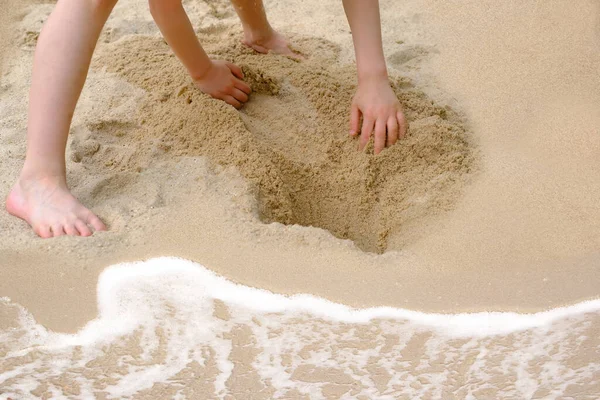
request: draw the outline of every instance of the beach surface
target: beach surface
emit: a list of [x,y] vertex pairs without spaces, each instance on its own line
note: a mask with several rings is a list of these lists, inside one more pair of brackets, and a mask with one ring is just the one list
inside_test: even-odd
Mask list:
[[[190,260],[235,283],[283,295],[306,294],[354,308],[382,307],[440,314],[494,311],[536,313],[600,297],[600,5],[594,0],[539,2],[458,0],[444,3],[430,0],[381,1],[383,40],[392,84],[410,121],[409,137],[377,156],[356,151],[357,142],[348,136],[349,105],[355,86],[355,67],[351,37],[340,1],[265,1],[271,24],[286,35],[306,59],[299,62],[280,56],[255,54],[240,43],[241,27],[228,1],[183,1],[201,41],[211,56],[239,63],[254,89],[252,99],[240,112],[198,92],[159,35],[144,1],[120,0],[102,35],[72,125],[67,152],[68,179],[73,192],[110,226],[90,238],[39,239],[24,222],[0,212],[0,298],[0,325],[9,355],[35,345],[64,350],[66,346],[100,346],[97,338],[70,343],[51,335],[76,332],[100,315],[99,275],[110,265],[166,256]],[[522,375],[514,376],[514,399],[557,384],[563,391],[546,394],[560,396],[577,389],[581,399],[598,388],[598,342],[577,340],[581,336],[598,337],[598,313],[591,307],[546,329],[533,322],[521,335],[453,342],[456,334],[414,321],[398,325],[386,320],[368,325],[384,340],[392,330],[400,342],[418,336],[413,359],[435,359],[450,349],[487,349],[501,366],[508,342],[564,369],[553,378],[519,387]],[[7,196],[24,160],[28,88],[35,43],[54,3],[30,1],[3,7],[0,29],[0,198]],[[209,295],[208,309],[222,300],[236,322],[221,328],[236,349],[235,337],[266,337],[285,331],[302,343],[302,330],[328,331],[334,341],[349,330],[363,337],[350,320],[333,330],[333,314],[320,315],[322,326],[316,330],[304,314],[273,317],[264,311]],[[359,392],[319,386],[319,396],[334,398],[379,395],[407,394],[408,386],[392,390],[392,379]],[[466,375],[474,382],[484,378],[463,365],[477,366],[477,353],[466,353],[450,362],[457,375],[445,377],[449,393],[456,393]],[[361,374],[339,377],[320,370],[302,383],[336,381],[351,388]],[[272,379],[273,392],[288,398],[303,398],[305,390]],[[205,376],[222,376],[223,385],[212,389],[221,396],[250,389],[231,389],[221,367]],[[34,358],[91,361],[92,351],[82,357],[51,352]],[[392,358],[375,362],[388,372],[400,353],[390,347]],[[415,389],[435,398],[435,379]],[[204,302],[173,299],[179,311]],[[141,306],[152,292],[133,287]],[[532,349],[535,344],[550,329],[546,347]],[[142,323],[148,336],[159,315]],[[273,318],[281,329],[258,331]],[[21,329],[25,338],[21,343],[6,329]],[[236,364],[249,365],[254,355],[244,353]],[[359,363],[353,366],[371,376],[379,373]],[[349,355],[328,355],[348,360],[357,355],[352,344]],[[299,369],[302,357],[282,366]],[[200,322],[204,316],[176,312]],[[558,342],[571,340],[574,345],[558,349]],[[502,372],[491,363],[487,375]],[[440,345],[429,354],[428,340]],[[168,292],[154,280],[155,292]],[[365,347],[382,350],[376,340]],[[6,370],[29,362],[21,359]],[[252,342],[264,351],[264,340]]]

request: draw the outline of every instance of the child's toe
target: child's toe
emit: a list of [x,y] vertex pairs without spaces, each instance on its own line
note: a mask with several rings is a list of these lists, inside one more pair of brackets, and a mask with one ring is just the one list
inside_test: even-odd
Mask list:
[[75,227],[74,222],[72,223],[65,224],[63,228],[66,234],[70,236],[79,236],[79,232]]
[[64,230],[63,225],[59,224],[54,224],[56,225],[52,225],[50,229],[51,229],[52,235],[54,237],[62,236],[66,234]]
[[75,223],[75,226],[81,236],[87,237],[92,235],[92,231],[91,230],[86,223],[81,220],[77,220]]
[[34,232],[39,236],[42,238],[49,238],[53,236],[49,226],[47,225],[42,224],[38,225],[34,225]]
[[86,219],[87,224],[91,226],[97,231],[105,231],[106,229],[106,225],[95,215],[91,212],[89,212],[89,214]]

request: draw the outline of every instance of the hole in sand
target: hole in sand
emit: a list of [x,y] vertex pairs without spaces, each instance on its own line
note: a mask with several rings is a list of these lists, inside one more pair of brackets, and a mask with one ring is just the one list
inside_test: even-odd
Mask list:
[[286,77],[278,81],[262,71],[258,72],[246,67],[245,72],[255,90],[253,97],[242,109],[242,118],[246,127],[267,157],[272,160],[284,184],[280,197],[287,203],[288,213],[281,213],[279,202],[275,208],[263,207],[261,217],[264,222],[277,222],[317,227],[328,230],[336,237],[353,240],[357,246],[366,251],[382,253],[387,249],[389,235],[402,230],[402,221],[426,215],[435,202],[441,207],[449,194],[443,187],[457,177],[469,152],[463,137],[464,128],[448,120],[448,110],[436,107],[421,93],[405,94],[396,86],[398,93],[406,102],[407,111],[414,119],[411,125],[411,136],[395,148],[391,148],[379,156],[358,153],[343,135],[345,131],[345,115],[335,98],[348,98],[348,91],[342,92],[340,82],[331,76],[322,75],[314,80],[312,85],[295,86],[292,78]]
[[314,146],[315,140],[314,136],[318,131],[318,112],[298,87],[291,85],[288,80],[278,81],[263,71],[243,66],[244,76],[253,89],[251,100],[245,104],[241,111],[241,118],[250,134],[264,149],[268,149],[301,164],[314,163],[323,157],[323,151]]
[[158,143],[168,150],[166,156],[203,155],[220,164],[236,166],[245,178],[257,187],[260,218],[264,221],[318,227],[327,230],[337,237],[352,240],[362,250],[379,253],[403,247],[410,239],[405,233],[406,229],[426,217],[451,208],[458,197],[474,159],[462,120],[453,110],[435,105],[427,96],[403,79],[395,79],[393,86],[404,107],[410,126],[410,136],[377,156],[372,155],[372,146],[365,154],[357,151],[357,142],[347,135],[350,103],[356,88],[354,66],[340,67],[330,44],[306,38],[302,43],[308,43],[313,51],[309,59],[300,63],[283,57],[258,55],[241,46],[234,39],[205,41],[209,52],[221,58],[233,60],[243,68],[247,80],[254,89],[251,99],[240,112],[193,89],[185,73],[166,45],[156,39],[139,37],[117,42],[97,58],[100,66],[118,74],[152,94],[140,110],[140,129],[138,135],[138,154],[155,154],[147,143]]

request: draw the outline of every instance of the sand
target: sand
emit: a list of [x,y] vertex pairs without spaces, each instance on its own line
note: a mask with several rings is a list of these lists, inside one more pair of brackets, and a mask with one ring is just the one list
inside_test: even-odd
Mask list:
[[[40,324],[53,331],[74,332],[97,316],[96,287],[99,275],[108,265],[160,256],[176,256],[195,261],[235,282],[284,294],[307,293],[354,307],[389,306],[429,312],[498,311],[536,312],[600,297],[600,4],[594,0],[539,2],[457,0],[449,3],[429,0],[382,1],[383,38],[391,79],[410,120],[410,137],[378,156],[355,151],[356,142],[347,136],[347,109],[355,86],[352,43],[340,2],[265,2],[272,24],[283,31],[308,58],[304,61],[254,54],[239,44],[240,29],[233,10],[225,1],[185,2],[202,43],[211,54],[242,64],[255,90],[252,100],[239,112],[195,91],[156,31],[144,1],[120,0],[103,34],[73,122],[67,153],[69,182],[75,194],[109,223],[109,231],[86,238],[38,239],[25,223],[0,212],[0,297],[9,297],[13,303],[1,306],[0,330],[16,322],[15,303],[23,306]],[[0,197],[6,196],[21,167],[25,151],[27,97],[32,55],[38,33],[53,4],[3,2],[0,26]],[[414,361],[410,368],[418,372],[418,360],[427,357],[431,338],[452,361],[449,392],[464,397],[470,368],[476,365],[480,351],[499,351],[486,370],[498,372],[508,343],[524,343],[509,364],[536,353],[539,342],[549,343],[549,355],[559,351],[584,381],[562,394],[593,393],[599,383],[580,374],[597,344],[564,335],[568,330],[592,338],[598,321],[558,322],[550,338],[541,330],[472,342],[448,339],[420,329],[402,352]],[[346,377],[315,368],[306,357],[295,378],[301,382],[342,380],[323,389],[333,399],[353,385]],[[235,377],[248,376],[237,393],[252,387],[265,389],[256,398],[269,398],[273,389],[247,368],[254,355],[234,347]],[[356,346],[381,349],[389,339],[377,323],[368,333],[356,328],[349,352],[356,355]],[[254,322],[231,333],[242,349],[259,345],[246,338],[262,326]],[[213,353],[206,369],[191,364],[184,374],[215,376]],[[156,398],[174,388],[158,388],[139,397]],[[316,352],[328,353],[328,341],[313,343]],[[513,371],[505,374],[514,386],[521,384]],[[541,367],[532,364],[529,374],[538,375]],[[494,398],[496,392],[474,392]],[[102,370],[105,360],[91,366]],[[435,361],[427,372],[437,373]],[[77,362],[65,355],[68,366]]]
[[[388,305],[428,311],[503,310],[534,311],[598,297],[600,233],[600,173],[597,162],[600,151],[598,3],[590,1],[573,10],[564,1],[545,5],[508,3],[490,8],[483,2],[461,1],[451,6],[417,0],[406,3],[382,2],[385,48],[394,85],[411,121],[410,138],[378,157],[353,151],[356,143],[346,136],[346,111],[353,88],[351,38],[342,13],[323,12],[330,6],[311,2],[293,8],[294,19],[284,18],[288,8],[278,3],[267,3],[273,24],[287,33],[310,58],[301,64],[282,57],[254,55],[237,43],[239,28],[227,3],[189,3],[190,14],[206,47],[218,57],[236,59],[259,84],[253,100],[239,113],[194,91],[159,37],[143,4],[121,1],[103,36],[75,118],[68,150],[69,181],[75,193],[109,223],[110,231],[90,238],[37,239],[24,223],[4,214],[0,215],[3,274],[0,293],[29,309],[40,322],[53,329],[72,331],[95,316],[95,285],[100,270],[112,263],[161,255],[179,256],[197,261],[235,281],[283,293],[307,292],[354,306]],[[36,32],[52,8],[50,4],[25,9],[26,17],[14,26],[16,41],[5,42],[0,113],[2,132],[2,197],[8,192],[23,159],[27,85]]]
[[[401,146],[393,147],[377,158],[369,148],[365,153],[356,153],[356,143],[346,135],[349,102],[355,89],[355,69],[335,67],[336,46],[323,40],[295,40],[304,52],[317,48],[311,59],[301,63],[282,57],[261,57],[238,42],[239,32],[233,38],[227,41],[203,38],[207,51],[221,58],[238,62],[254,90],[253,99],[240,113],[194,90],[185,71],[161,39],[138,38],[120,40],[99,53],[96,68],[124,77],[129,83],[151,94],[146,102],[142,103],[136,122],[103,121],[86,125],[90,133],[72,145],[72,158],[85,165],[92,174],[102,174],[107,166],[123,171],[141,171],[158,159],[186,156],[205,156],[215,164],[236,167],[256,191],[259,218],[266,223],[320,227],[343,239],[350,239],[362,250],[376,253],[402,249],[399,244],[388,245],[389,234],[401,234],[405,223],[451,207],[467,174],[471,171],[474,159],[463,124],[452,110],[437,106],[420,91],[404,89],[412,84],[401,81],[395,82],[397,94],[406,106],[407,117],[411,120],[411,133]],[[112,147],[99,140],[96,132],[105,132],[110,136],[125,137],[135,149],[134,153],[125,155],[113,148],[122,146],[117,140]]]

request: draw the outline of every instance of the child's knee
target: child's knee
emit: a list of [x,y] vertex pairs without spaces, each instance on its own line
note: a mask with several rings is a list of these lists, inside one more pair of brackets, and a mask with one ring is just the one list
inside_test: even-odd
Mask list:
[[167,12],[174,9],[180,8],[182,5],[182,0],[149,0],[150,11],[154,16],[154,13],[160,13]]

